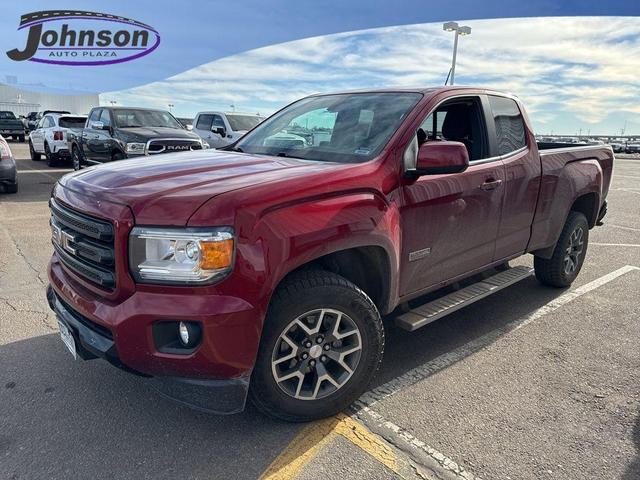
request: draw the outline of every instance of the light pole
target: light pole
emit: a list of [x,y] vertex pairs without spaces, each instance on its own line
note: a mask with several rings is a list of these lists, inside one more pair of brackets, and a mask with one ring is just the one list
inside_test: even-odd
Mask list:
[[171,114],[172,110],[172,109],[175,105],[171,103],[168,104],[169,111]]
[[456,22],[447,22],[443,24],[443,30],[446,31],[455,32],[453,52],[452,63],[450,74],[450,80],[449,84],[452,85],[454,84],[455,70],[457,53],[458,41],[459,36],[471,35],[471,28],[468,26],[461,26]]
[[109,102],[112,106],[118,103],[116,102],[118,101],[113,100],[110,100]]

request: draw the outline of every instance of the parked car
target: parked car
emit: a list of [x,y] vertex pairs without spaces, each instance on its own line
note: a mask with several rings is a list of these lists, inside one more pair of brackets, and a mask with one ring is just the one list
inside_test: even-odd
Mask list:
[[17,193],[18,189],[17,172],[16,163],[8,143],[1,134],[0,137],[0,186],[5,193]]
[[258,115],[242,113],[233,113],[214,111],[208,111],[204,112],[199,112],[194,119],[193,124],[193,131],[196,133],[209,144],[211,148],[219,148],[230,144],[236,141],[243,135],[261,122],[264,119]]
[[96,107],[90,111],[84,130],[71,137],[68,148],[71,152],[74,168],[78,170],[87,164],[93,165],[128,158],[140,158],[147,155],[203,149],[204,143],[199,136],[189,131],[168,111],[142,108]]
[[68,146],[68,140],[70,132],[75,131],[82,131],[86,121],[87,115],[75,115],[52,113],[47,113],[40,121],[36,129],[29,134],[29,146],[31,159],[38,162],[44,154],[49,166],[55,166],[62,162],[67,161],[71,158]]
[[17,118],[13,112],[9,111],[0,111],[0,134],[7,138],[10,136],[16,141],[24,142],[25,138],[24,129],[21,120]]
[[[411,331],[531,275],[529,267],[508,268],[508,261],[527,253],[534,255],[535,276],[546,286],[567,287],[576,279],[585,259],[590,229],[603,222],[614,159],[611,148],[603,145],[539,149],[523,106],[515,97],[480,88],[442,87],[429,89],[381,90],[312,96],[289,105],[224,150],[190,152],[142,162],[128,161],[62,177],[54,187],[50,202],[54,250],[49,266],[48,301],[59,320],[62,339],[73,354],[85,359],[100,357],[130,372],[153,376],[155,386],[167,396],[211,411],[232,413],[243,409],[247,395],[262,412],[289,421],[304,421],[331,415],[347,407],[364,392],[380,364],[385,344],[382,316],[394,316],[397,326]],[[304,142],[284,145],[268,142],[295,124],[327,129],[329,140],[317,145]],[[427,133],[432,125],[442,125],[430,137]]]
[[632,143],[627,143],[625,150],[626,153],[631,154],[636,153],[640,153],[640,142],[630,142]]
[[36,129],[39,123],[43,116],[50,113],[65,114],[70,114],[70,112],[65,110],[46,110],[42,111],[34,112],[29,112],[23,121],[25,125],[25,135],[27,135],[32,131]]
[[625,145],[624,143],[619,141],[614,140],[609,142],[609,144],[611,147],[614,153],[623,153],[625,149]]

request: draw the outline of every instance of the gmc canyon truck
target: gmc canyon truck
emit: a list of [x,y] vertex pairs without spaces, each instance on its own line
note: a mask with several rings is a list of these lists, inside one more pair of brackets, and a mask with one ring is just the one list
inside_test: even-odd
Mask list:
[[90,111],[84,130],[68,136],[68,149],[71,154],[74,170],[79,170],[87,164],[94,165],[129,158],[141,158],[141,156],[203,149],[204,143],[198,135],[187,130],[171,113],[161,110],[138,108],[110,107],[96,107]]
[[[381,363],[384,347],[383,316],[412,331],[533,274],[527,266],[509,267],[508,261],[525,254],[533,254],[535,274],[542,284],[566,288],[576,279],[585,258],[590,229],[603,221],[614,156],[607,145],[539,149],[524,109],[518,98],[485,89],[446,87],[430,89],[369,91],[310,96],[285,107],[223,151],[206,150],[145,160],[120,162],[66,175],[55,185],[50,202],[54,252],[49,265],[48,302],[59,320],[61,337],[73,355],[86,359],[100,357],[127,371],[147,376],[164,396],[220,414],[241,411],[248,396],[262,412],[289,421],[305,421],[340,412],[363,393]],[[326,142],[284,144],[271,141],[297,125],[328,132]]]

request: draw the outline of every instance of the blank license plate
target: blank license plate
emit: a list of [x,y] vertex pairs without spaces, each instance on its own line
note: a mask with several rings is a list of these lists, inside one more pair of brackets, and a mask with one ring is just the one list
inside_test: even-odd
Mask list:
[[75,341],[71,333],[66,325],[58,320],[58,323],[61,339],[75,359],[77,358],[76,348],[75,345]]

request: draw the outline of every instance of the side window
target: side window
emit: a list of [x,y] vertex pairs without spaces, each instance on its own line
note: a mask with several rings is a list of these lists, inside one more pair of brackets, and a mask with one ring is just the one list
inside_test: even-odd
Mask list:
[[442,131],[442,126],[447,113],[445,110],[437,110],[429,115],[423,122],[420,127],[424,131],[426,138],[419,139],[419,143],[422,143],[426,140],[443,140]]
[[101,109],[96,109],[91,112],[91,113],[88,119],[87,125],[90,129],[91,127],[91,123],[99,121],[100,113],[101,113]]
[[212,127],[212,123],[213,115],[209,114],[201,114],[203,115],[199,115],[195,128],[201,130],[210,131]]
[[494,96],[489,96],[489,101],[494,118],[497,138],[498,152],[499,155],[505,155],[526,146],[526,142],[524,122],[520,111],[515,101],[509,98]]
[[470,162],[488,158],[489,154],[485,122],[479,97],[470,97],[468,98],[456,98],[442,104],[423,121],[417,133],[418,145],[428,141],[448,140],[463,143],[467,148]]
[[111,121],[110,114],[109,110],[105,109],[103,109],[100,116],[100,120],[104,125],[106,127],[110,127],[111,125]]
[[212,126],[215,128],[221,127],[226,129],[224,121],[220,115],[212,115]]

